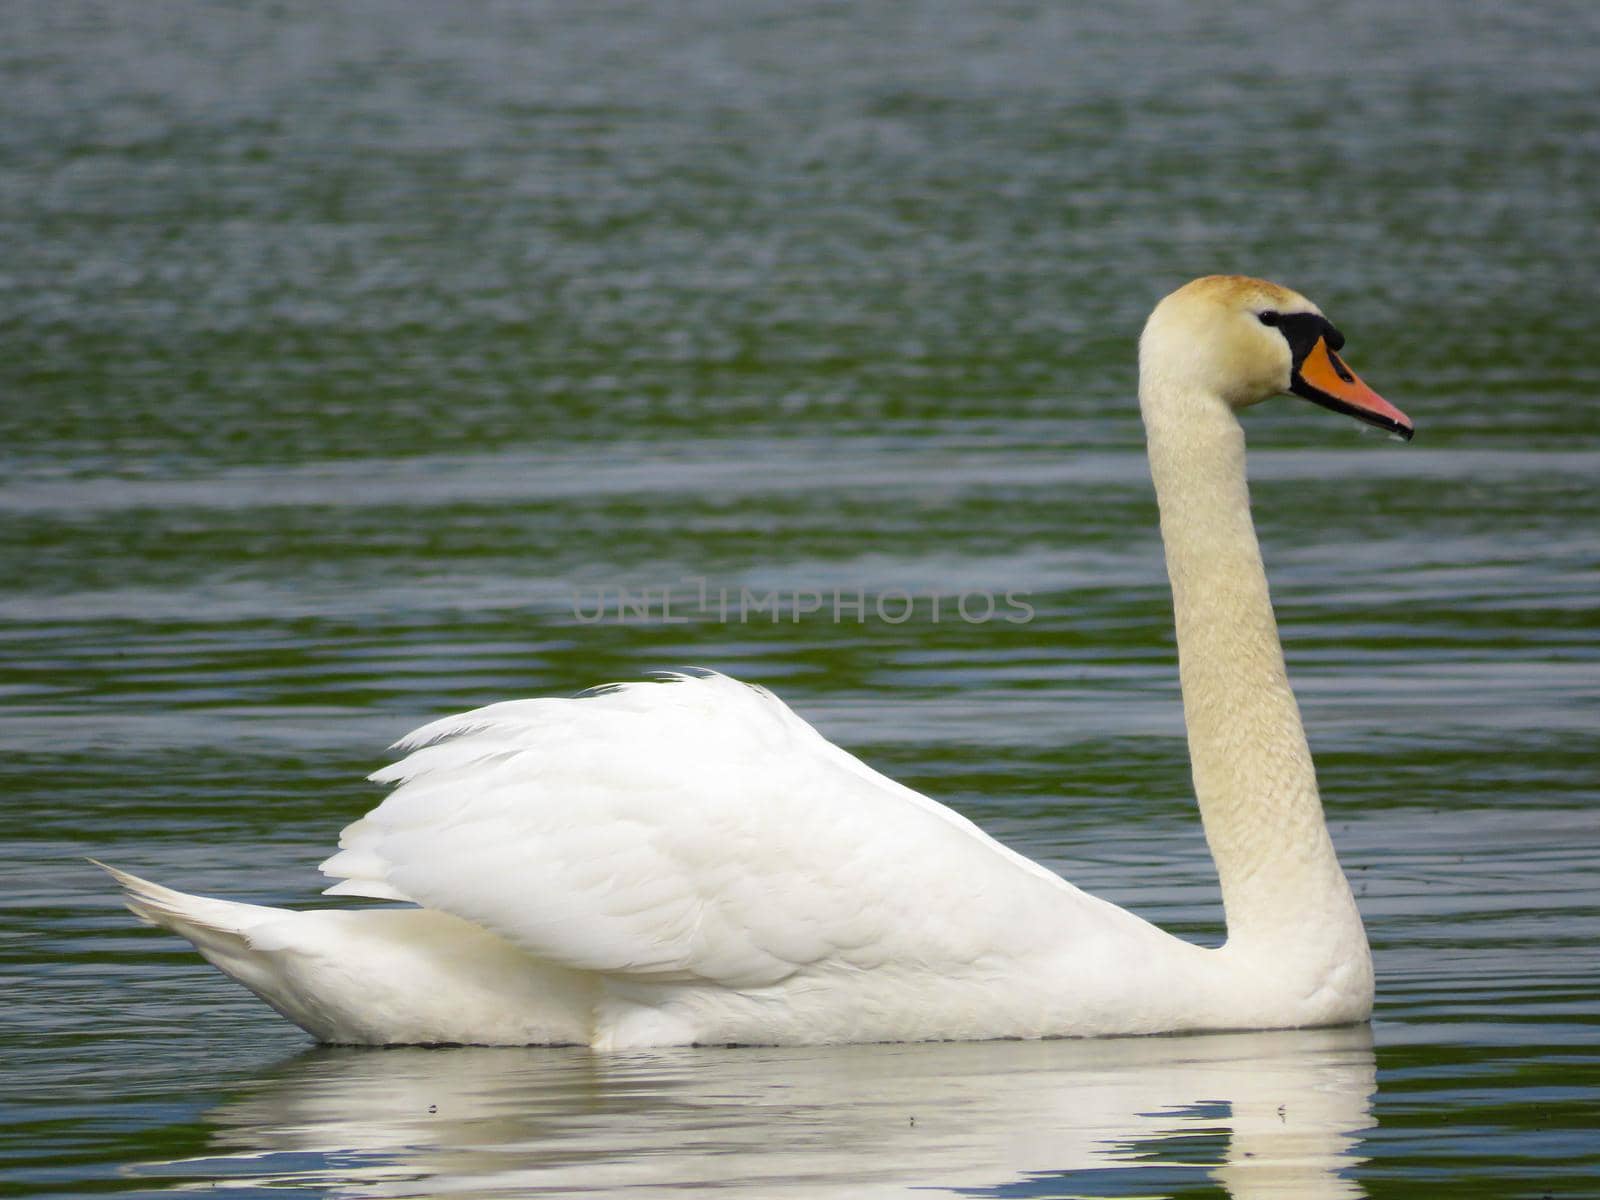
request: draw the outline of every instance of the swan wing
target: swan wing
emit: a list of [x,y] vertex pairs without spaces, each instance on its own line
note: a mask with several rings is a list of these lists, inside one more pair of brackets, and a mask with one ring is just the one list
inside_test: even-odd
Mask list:
[[896,961],[935,971],[1025,960],[1086,932],[1153,928],[999,844],[959,814],[883,776],[824,738],[771,693],[713,673],[622,685],[583,697],[503,702],[431,723],[397,744],[409,754],[371,778],[398,785],[377,808],[345,829],[324,873],[340,880],[328,892],[404,900],[470,920],[542,959],[576,969],[659,979],[703,980],[737,988],[769,986],[818,963],[865,969]]

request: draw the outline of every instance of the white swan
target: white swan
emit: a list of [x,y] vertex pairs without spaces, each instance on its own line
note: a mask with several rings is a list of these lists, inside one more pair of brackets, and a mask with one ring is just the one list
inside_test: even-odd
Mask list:
[[1078,888],[996,842],[955,812],[886,778],[823,738],[771,694],[715,674],[625,685],[583,698],[510,701],[431,723],[399,744],[409,754],[372,778],[399,785],[374,811],[348,827],[322,871],[339,880],[328,892],[403,901],[418,907],[297,912],[185,895],[112,870],[135,914],[189,938],[206,958],[321,1041],[345,1043],[574,1043],[609,1049],[689,1043],[784,1043],[1102,1035],[1327,1025],[1368,1018],[1374,983],[1364,928],[1327,832],[1308,747],[1286,673],[1250,512],[1238,409],[1287,390],[1409,437],[1411,421],[1358,380],[1336,355],[1344,339],[1306,298],[1265,281],[1216,275],[1191,282],[1157,305],[1140,340],[1140,396],[1172,590],[1195,793],[1221,881],[1229,938],[1221,949],[1197,948]]

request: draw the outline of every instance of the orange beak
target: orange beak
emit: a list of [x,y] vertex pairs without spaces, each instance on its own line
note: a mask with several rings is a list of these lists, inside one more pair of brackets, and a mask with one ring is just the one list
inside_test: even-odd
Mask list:
[[1325,338],[1319,337],[1310,351],[1291,375],[1290,391],[1327,408],[1353,416],[1369,424],[1391,431],[1409,441],[1415,432],[1413,422],[1400,410],[1381,397],[1352,372],[1327,344]]

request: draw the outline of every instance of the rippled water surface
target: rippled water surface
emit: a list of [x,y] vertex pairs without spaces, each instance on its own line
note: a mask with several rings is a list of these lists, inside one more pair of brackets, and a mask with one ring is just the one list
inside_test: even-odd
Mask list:
[[[1600,1193],[1600,785],[1600,412],[1594,330],[1600,130],[1592,6],[1052,4],[94,5],[9,3],[0,14],[0,972],[0,1190],[54,1195],[201,1189],[353,1196],[586,1194],[1085,1196],[1592,1196]],[[1349,335],[1349,359],[1420,427],[1404,448],[1291,399],[1249,414],[1256,518],[1336,840],[1369,924],[1380,981],[1371,1029],[1112,1041],[659,1052],[320,1049],[169,938],[135,926],[82,856],[90,853],[184,888],[266,903],[316,904],[316,862],[376,795],[361,779],[397,735],[448,710],[698,663],[771,685],[828,735],[1090,889],[1203,942],[1220,938],[1220,903],[1189,794],[1168,604],[1133,392],[1133,339],[1152,301],[1189,276],[1222,269],[1277,277],[1315,296]],[[961,593],[1020,596],[1032,619],[962,619]],[[816,613],[742,611],[743,594],[820,597]]]

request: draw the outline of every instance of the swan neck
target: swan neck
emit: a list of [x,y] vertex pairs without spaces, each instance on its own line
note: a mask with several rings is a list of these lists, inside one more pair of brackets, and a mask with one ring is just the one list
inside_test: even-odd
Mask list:
[[1277,954],[1285,945],[1304,952],[1309,936],[1332,939],[1327,952],[1366,959],[1366,937],[1327,830],[1308,744],[1288,678],[1250,508],[1243,431],[1232,409],[1220,396],[1148,376],[1141,381],[1141,398],[1175,617],[1182,694],[1194,787],[1208,843],[1217,866],[1232,949],[1254,948]]

